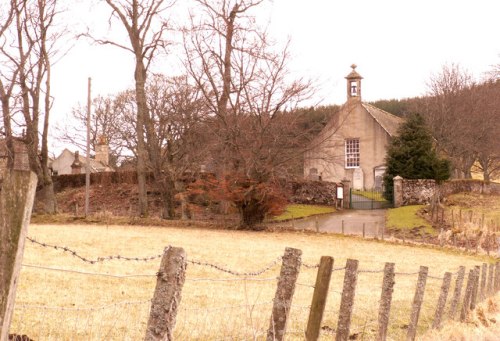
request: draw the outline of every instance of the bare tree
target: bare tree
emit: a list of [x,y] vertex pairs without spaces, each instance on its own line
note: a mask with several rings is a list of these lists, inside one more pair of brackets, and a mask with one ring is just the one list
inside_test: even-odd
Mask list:
[[480,99],[476,90],[475,83],[471,75],[462,69],[459,65],[454,64],[449,66],[443,66],[442,71],[437,75],[432,77],[429,86],[429,96],[421,101],[418,109],[424,116],[438,145],[439,150],[445,152],[452,162],[455,172],[455,177],[471,178],[471,168],[477,158],[476,142],[477,132],[473,122],[477,116],[476,109]]
[[[42,204],[41,210],[53,214],[56,210],[56,204],[52,181],[48,168],[48,146],[49,120],[52,101],[50,84],[51,80],[51,58],[56,53],[55,44],[63,33],[54,31],[54,21],[58,13],[57,0],[11,0],[10,5],[12,15],[2,28],[2,40],[1,51],[4,57],[2,61],[7,72],[2,74],[2,84],[1,88],[4,122],[5,130],[12,135],[12,121],[26,132],[23,139],[27,147],[30,167],[38,176],[37,202]],[[43,129],[40,133],[40,124]]]
[[[91,112],[90,133],[90,143],[94,151],[100,136],[105,136],[109,144],[110,158],[110,166],[115,167],[128,155],[130,156],[135,150],[136,143],[135,132],[135,115],[131,116],[136,110],[133,104],[134,111],[124,110],[124,103],[128,103],[134,101],[135,97],[133,91],[125,91],[115,96],[111,95],[106,97],[98,96],[92,100],[92,106],[94,110]],[[69,143],[85,151],[86,146],[87,108],[79,105],[72,109],[72,120],[66,120],[56,127],[58,135],[57,139],[62,142]]]
[[153,122],[148,118],[150,117],[145,88],[150,64],[156,56],[158,51],[166,46],[165,36],[168,26],[163,14],[172,4],[172,2],[163,0],[105,0],[112,10],[111,21],[116,19],[122,24],[126,31],[129,39],[129,44],[125,44],[115,41],[103,39],[92,39],[101,44],[109,44],[123,49],[133,54],[135,61],[134,75],[135,79],[135,98],[137,105],[136,131],[137,135],[137,168],[139,192],[139,211],[141,216],[148,216],[148,209],[146,183],[146,162],[148,158],[145,141],[145,135],[153,147],[149,147],[149,159],[153,161],[155,180],[163,189],[164,179],[159,167],[160,150],[155,146],[159,146],[155,139]]
[[261,4],[264,0],[236,1],[222,0],[218,1],[196,0],[203,10],[203,16],[191,16],[191,28],[185,30],[186,67],[202,94],[211,116],[207,122],[213,141],[209,146],[214,164],[219,165],[217,171],[221,179],[238,178],[242,186],[235,188],[229,196],[238,207],[241,214],[241,226],[250,227],[263,221],[266,211],[266,184],[270,184],[286,173],[292,159],[301,157],[303,148],[293,136],[297,133],[297,116],[289,114],[299,103],[310,95],[310,82],[292,79],[287,68],[289,57],[287,46],[282,47],[280,53],[276,50],[265,32],[255,25],[255,18],[251,15],[252,9]]

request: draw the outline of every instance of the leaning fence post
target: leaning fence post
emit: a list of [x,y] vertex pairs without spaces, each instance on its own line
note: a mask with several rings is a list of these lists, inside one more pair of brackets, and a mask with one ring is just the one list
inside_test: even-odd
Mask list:
[[186,254],[183,248],[170,247],[165,250],[161,261],[160,270],[158,273],[156,286],[152,301],[150,313],[146,331],[145,341],[173,340],[173,332],[176,321],[177,309],[180,305],[182,288],[185,281],[186,261]]
[[279,341],[283,340],[286,332],[286,328],[291,307],[291,304],[300,268],[302,250],[291,248],[286,248],[282,261],[282,265],[275,295],[269,329],[268,328],[267,339],[269,341]]
[[438,301],[437,305],[434,319],[433,323],[432,328],[437,329],[439,329],[441,324],[442,316],[444,311],[449,290],[451,281],[452,274],[450,272],[446,272],[444,276],[443,281],[441,288],[441,292]]
[[344,278],[343,288],[339,313],[339,317],[337,325],[336,337],[336,341],[341,341],[348,340],[352,313],[353,309],[355,294],[358,272],[358,260],[351,259],[347,259]]
[[470,303],[474,284],[475,278],[475,270],[471,268],[468,275],[466,288],[463,300],[462,308],[460,318],[460,322],[464,322],[467,316],[468,312],[470,308]]
[[493,286],[494,288],[494,266],[496,266],[492,263],[490,263],[489,266],[488,278],[487,291],[487,296],[493,296],[495,292],[494,291]]
[[382,290],[379,309],[378,320],[378,335],[377,340],[381,341],[385,341],[387,336],[387,331],[389,320],[392,299],[392,295],[394,290],[395,279],[395,274],[394,270],[395,264],[393,263],[386,263],[384,269],[384,274],[382,286]]
[[3,175],[3,182],[0,197],[0,298],[0,341],[8,340],[8,334],[14,309],[14,303],[23,256],[25,240],[30,219],[36,189],[37,177],[34,173],[28,171],[14,170],[6,170]]
[[461,294],[461,291],[464,279],[465,273],[465,268],[464,266],[460,266],[457,275],[457,279],[456,279],[454,292],[450,307],[449,314],[449,318],[453,320],[454,319],[455,319],[456,312],[460,298]]
[[415,339],[420,311],[423,301],[426,283],[428,272],[428,267],[420,266],[419,274],[413,302],[412,309],[410,317],[410,321],[407,334],[407,341],[409,340],[413,341]]
[[309,317],[305,336],[307,341],[314,341],[318,339],[320,332],[321,324],[326,303],[334,260],[332,257],[327,256],[323,256],[320,261],[311,305]]
[[485,289],[486,289],[487,268],[487,264],[485,263],[484,263],[482,265],[480,288],[480,299],[481,301],[485,299],[486,297]]
[[474,270],[475,272],[474,282],[473,289],[471,297],[470,309],[473,310],[475,309],[477,302],[478,289],[479,285],[480,270],[480,266],[475,266]]

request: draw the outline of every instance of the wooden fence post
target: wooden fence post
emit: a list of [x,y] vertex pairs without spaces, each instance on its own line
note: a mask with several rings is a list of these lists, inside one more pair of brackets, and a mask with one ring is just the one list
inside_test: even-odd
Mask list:
[[412,341],[415,339],[420,311],[424,296],[427,276],[428,274],[428,267],[420,266],[419,274],[413,302],[412,307],[410,318],[410,322],[408,328],[407,337],[407,341]]
[[37,176],[33,173],[28,171],[14,170],[6,170],[4,174],[2,187],[0,195],[0,290],[1,297],[0,302],[0,340],[4,341],[8,340],[8,334],[13,314],[15,298],[24,250],[25,240],[32,210],[35,195],[37,180]]
[[291,248],[286,248],[282,261],[282,265],[275,295],[269,329],[268,328],[267,339],[269,341],[279,341],[284,340],[289,315],[293,296],[300,268],[302,250]]
[[358,272],[358,260],[351,259],[347,259],[341,301],[339,312],[339,317],[337,325],[336,337],[336,341],[344,341],[349,339],[349,335],[351,319],[353,309],[355,294]]
[[344,226],[344,220],[342,220],[341,231],[341,232],[343,236],[345,231]]
[[475,273],[474,269],[471,269],[468,275],[466,288],[463,300],[462,308],[460,316],[460,322],[464,322],[470,309],[470,303],[474,284],[475,278]]
[[363,221],[362,230],[363,240],[365,237],[365,224]]
[[334,261],[333,257],[323,256],[320,261],[311,305],[309,317],[305,336],[307,341],[316,341],[319,337],[321,325],[327,298]]
[[443,281],[441,288],[441,292],[438,301],[437,305],[434,319],[433,323],[432,328],[437,329],[439,329],[441,324],[442,317],[445,307],[450,286],[452,274],[450,272],[446,272],[444,276]]
[[487,269],[487,264],[483,262],[482,267],[481,277],[480,288],[480,299],[481,301],[485,299],[486,298],[485,291],[486,287]]
[[500,291],[500,262],[498,262],[496,263],[495,278],[495,292],[496,292]]
[[487,291],[487,296],[492,296],[495,294],[494,289],[494,266],[496,266],[492,263],[490,263],[489,266],[488,278]]
[[170,247],[165,250],[161,261],[160,268],[158,273],[156,286],[152,301],[149,319],[144,340],[147,341],[173,340],[173,332],[176,321],[177,309],[180,305],[182,288],[185,281],[186,261],[186,254],[183,248]]
[[473,289],[471,297],[470,309],[473,310],[475,309],[477,303],[477,299],[479,284],[480,270],[480,266],[475,266],[474,269],[475,273]]
[[450,307],[449,316],[450,319],[455,319],[455,317],[457,309],[461,294],[461,291],[463,284],[465,273],[465,267],[460,265],[455,284],[454,292]]
[[387,331],[389,320],[392,299],[392,295],[394,290],[395,279],[395,271],[394,273],[395,263],[386,263],[384,269],[384,275],[383,279],[381,296],[379,309],[378,320],[378,329],[377,340],[381,341],[385,341],[387,337]]

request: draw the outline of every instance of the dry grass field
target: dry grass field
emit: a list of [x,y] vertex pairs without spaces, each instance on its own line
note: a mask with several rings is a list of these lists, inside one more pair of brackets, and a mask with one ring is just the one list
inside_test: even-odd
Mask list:
[[[419,266],[429,266],[429,275],[437,277],[428,279],[420,321],[418,335],[423,335],[432,322],[442,277],[445,271],[456,272],[461,264],[470,268],[489,259],[423,247],[397,245],[349,237],[301,232],[250,232],[204,229],[189,227],[178,228],[170,227],[72,225],[31,225],[28,235],[38,241],[70,248],[86,258],[95,258],[112,255],[131,257],[144,257],[158,255],[168,245],[184,247],[189,261],[199,261],[219,265],[238,272],[254,272],[276,263],[271,269],[258,276],[237,276],[219,271],[209,266],[189,263],[175,333],[177,340],[263,340],[268,326],[280,265],[277,261],[286,247],[301,248],[303,265],[316,265],[322,255],[329,255],[335,258],[334,269],[322,331],[322,339],[330,339],[337,323],[344,272],[340,270],[348,258],[359,259],[359,270],[376,270],[359,274],[351,332],[353,339],[372,340],[376,330],[378,303],[382,281],[382,270],[385,262],[396,262],[396,281],[390,322],[389,339],[394,340],[405,339]],[[25,334],[36,340],[133,340],[143,337],[160,261],[127,261],[119,259],[91,264],[86,263],[66,252],[27,242],[17,296],[15,312],[11,333]],[[302,266],[292,306],[287,340],[302,340],[317,270]]]

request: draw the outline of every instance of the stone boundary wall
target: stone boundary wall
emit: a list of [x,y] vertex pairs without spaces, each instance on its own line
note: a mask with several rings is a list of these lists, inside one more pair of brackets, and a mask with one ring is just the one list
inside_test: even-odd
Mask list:
[[322,181],[291,181],[287,183],[287,191],[289,194],[290,202],[298,204],[307,204],[324,205],[335,206],[337,202],[336,196],[337,184],[332,182]]
[[436,191],[437,184],[435,180],[430,179],[403,179],[402,184],[402,206],[413,205],[429,204]]
[[[411,205],[429,204],[438,190],[440,198],[443,198],[453,194],[465,192],[485,194],[500,195],[500,183],[486,182],[479,180],[466,179],[464,180],[451,180],[438,184],[435,180],[425,179],[409,179],[395,178],[394,194],[395,206],[396,207]],[[396,182],[400,181],[402,186],[396,186]],[[401,193],[398,192],[401,187]]]
[[464,192],[470,192],[474,193],[485,194],[500,195],[500,183],[489,182],[485,182],[481,180],[476,180],[469,179],[465,180],[451,180],[445,182],[439,186],[440,194],[441,197],[445,197],[454,194]]

